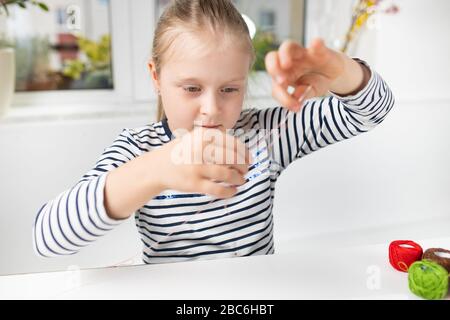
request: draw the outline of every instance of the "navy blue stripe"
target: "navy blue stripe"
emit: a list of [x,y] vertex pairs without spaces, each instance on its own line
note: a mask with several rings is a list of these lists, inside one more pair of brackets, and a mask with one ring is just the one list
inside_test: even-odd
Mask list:
[[[286,165],[293,162],[293,158],[291,146],[291,140],[289,132],[289,127],[290,129],[289,122],[289,118],[293,119],[292,118],[294,113],[289,111],[286,111],[286,118],[287,116],[285,123],[283,124],[285,127],[284,132],[285,130],[286,137],[286,141],[288,148],[287,153],[288,151],[288,162]],[[289,116],[288,114],[289,112]],[[284,123],[284,120],[283,121]]]
[[[269,205],[262,209],[250,215],[242,217],[229,221],[214,225],[193,230],[185,230],[174,232],[165,233],[153,230],[147,230],[149,229],[144,226],[140,227],[144,228],[152,234],[164,236],[168,236],[170,233],[172,237],[173,236],[185,234],[192,234],[216,228],[221,227],[238,222],[253,218],[263,213],[271,208],[272,204],[269,204]],[[139,222],[142,222],[148,224],[146,220],[139,219]]]
[[[253,128],[258,122],[258,114],[256,112],[251,115],[251,116],[245,124],[240,124],[236,126],[236,125],[234,126],[236,130],[246,128],[246,127]],[[251,122],[253,121],[252,125],[250,127],[249,124]],[[255,118],[257,119],[254,119]]]
[[[87,212],[88,218],[92,225],[96,228],[102,231],[106,232],[112,230],[110,229],[106,229],[98,226],[93,220],[90,213],[89,202],[89,192],[90,184],[87,184],[86,191],[86,202]],[[96,210],[96,200],[94,203],[95,208]],[[98,178],[97,181],[98,183]],[[97,214],[98,216],[98,211]]]
[[[131,161],[131,158],[130,158],[123,154],[115,150],[110,150],[112,151],[107,151],[102,154],[102,156],[104,156],[110,154],[117,154],[124,157],[128,160]],[[101,162],[105,159],[101,159],[97,162]]]
[[[83,179],[88,178],[92,178],[90,177],[94,178],[98,178],[100,176],[97,174],[87,174],[82,177]],[[88,181],[92,180],[93,179],[88,179]]]
[[313,152],[315,151],[312,147],[309,140],[308,139],[306,135],[306,123],[305,116],[307,108],[311,106],[311,104],[309,103],[305,105],[302,110],[302,121],[303,133],[303,137],[304,143],[306,143],[310,151]]
[[41,216],[42,211],[47,205],[48,204],[44,204],[39,210],[36,216],[34,224],[34,237],[35,247],[40,256],[47,257],[49,256],[47,256],[40,251],[39,246],[37,239],[38,221],[40,214]]
[[[69,216],[69,201],[74,189],[72,189],[68,194],[66,201],[66,215],[69,226],[72,231],[76,237],[77,237],[84,242],[93,242],[93,240],[89,240],[85,239],[75,232],[75,231],[71,223]],[[78,188],[81,186],[79,185],[73,188],[79,187]],[[75,200],[75,204],[76,202],[78,200]]]
[[69,239],[66,235],[62,228],[60,221],[60,204],[63,197],[63,195],[61,195],[58,200],[57,211],[57,222],[59,229],[65,240],[73,246],[77,247],[78,248],[84,247],[86,245],[80,245],[76,244]]
[[322,99],[319,106],[319,114],[320,132],[321,138],[323,139],[327,146],[331,144],[328,140],[324,134],[324,127],[323,125],[324,123],[322,111],[323,111],[323,104],[325,100],[326,99]]
[[[115,144],[111,146],[110,149],[116,148],[125,150],[127,152],[133,157],[131,158],[136,158],[136,155],[129,149],[123,146],[118,144]],[[118,141],[123,142],[124,142],[126,141],[120,140]],[[119,152],[117,152],[122,155],[124,154]],[[128,143],[127,145],[129,145]]]
[[[136,135],[132,135],[133,139],[140,143],[148,143],[152,145],[153,146],[158,146],[163,144],[164,143],[169,142],[169,140],[165,141],[160,138],[162,137],[156,136],[158,137],[153,137],[149,135],[140,136]],[[159,144],[155,144],[157,143],[155,141],[161,142]],[[149,141],[145,140],[147,139],[151,140]],[[154,144],[151,144],[152,143]]]
[[[99,184],[100,179],[101,178],[97,179],[95,186],[94,195],[94,205],[96,213],[100,221],[104,224],[108,226],[114,227],[114,224],[109,223],[102,219],[99,212],[97,202],[97,195]],[[103,190],[100,191],[103,192]],[[106,211],[106,208],[105,209]]]
[[[45,246],[47,250],[56,255],[60,255],[49,247],[45,239],[44,224],[44,219],[46,215],[44,214],[42,215],[41,224],[41,232],[42,238],[44,245]],[[47,208],[47,212],[49,213],[51,209],[53,205],[51,205],[50,208]]]
[[96,167],[102,166],[106,166],[112,164],[110,163],[106,163],[102,164],[100,163],[106,160],[110,160],[115,162],[119,162],[125,164],[126,162],[126,161],[119,159],[111,157],[107,157],[102,159],[101,159],[96,163]]
[[345,120],[342,114],[342,110],[340,109],[344,109],[340,107],[338,108],[337,109],[338,113],[341,120],[341,121],[347,130],[350,134],[350,135],[355,136],[358,134],[353,133],[349,128],[347,124],[346,118]]
[[269,232],[263,237],[262,238],[255,241],[238,247],[227,249],[220,250],[216,250],[205,252],[198,253],[187,255],[159,255],[155,256],[151,255],[144,251],[144,255],[148,258],[190,258],[207,255],[223,253],[235,251],[247,248],[247,247],[251,247],[267,238],[272,232],[272,227]]
[[394,98],[392,94],[391,93],[390,101],[388,102],[386,111],[380,118],[375,120],[374,123],[378,124],[382,122],[386,117],[392,108],[394,104]]
[[334,141],[334,142],[338,142],[339,141],[335,136],[328,123],[328,121],[326,117],[325,116],[324,121],[325,125],[329,133],[332,137]]
[[349,114],[347,113],[345,113],[346,122],[349,124],[353,126],[353,127],[359,134],[367,132],[369,130],[363,130],[361,129],[357,126],[348,118]]
[[[198,207],[198,206],[219,202],[224,200],[222,199],[217,198],[212,201],[208,201],[192,203],[185,203],[169,205],[152,206],[144,205],[143,208],[152,210],[155,209],[167,209],[183,207],[190,206],[194,206]],[[256,187],[266,182],[268,178],[265,179],[260,181],[254,184],[250,187],[240,191],[234,195],[236,197],[246,193],[250,191]],[[146,216],[153,218],[164,218],[183,215],[185,214],[178,214],[172,215],[174,214],[164,215],[157,215],[146,214]],[[226,206],[231,207],[229,206],[234,206],[234,204],[229,204]],[[237,202],[237,204],[239,203],[241,202]]]
[[81,188],[82,185],[81,184],[77,190],[76,195],[76,202],[75,200],[76,210],[79,222],[83,230],[90,235],[95,237],[99,237],[100,235],[95,234],[91,232],[86,228],[82,222],[82,221],[79,208],[79,203],[80,199],[79,196],[79,192]]
[[[164,145],[161,143],[153,143],[145,141],[138,141],[139,140],[135,139],[136,141],[135,141],[129,137],[123,136],[121,137],[125,137],[128,142],[128,143],[134,146],[138,149],[145,152],[149,151],[149,149],[139,146],[136,142],[137,141],[143,144],[150,145],[148,146],[154,147],[158,147]],[[124,142],[127,142],[125,141],[121,140]]]
[[203,194],[172,194],[168,195],[165,195],[157,196],[152,199],[157,200],[162,200],[170,199],[189,198],[194,198],[205,197],[205,195]]
[[279,156],[281,164],[281,167],[284,168],[286,167],[285,164],[284,158],[283,143],[281,127],[280,125],[282,120],[282,115],[283,108],[278,108],[278,119],[277,123],[273,123],[274,127],[271,128],[277,127],[278,135],[278,141],[276,141],[279,147],[279,152],[280,152]]
[[[329,101],[331,114],[333,122],[334,122],[336,128],[340,134],[343,139],[348,139],[348,137],[344,135],[344,134],[340,128],[340,127],[337,121],[334,113],[334,109],[332,104],[332,100],[330,99]],[[342,103],[338,100],[334,100],[337,102],[337,108],[338,108],[340,103]]]
[[271,235],[271,236],[267,242],[268,243],[266,243],[259,247],[249,253],[243,256],[249,256],[253,255],[258,252],[262,250],[267,247],[271,243],[273,239],[273,235]]
[[297,121],[297,113],[294,113],[293,118],[294,133],[295,141],[297,148],[296,152],[296,156],[297,158],[301,150],[301,146],[300,145],[298,132]]
[[[49,227],[50,234],[53,240],[59,248],[64,250],[66,252],[72,252],[72,250],[67,249],[67,248],[60,244],[58,240],[56,238],[53,232],[53,230],[51,224],[51,217],[52,219],[51,211],[49,211],[48,218],[48,229]],[[52,207],[53,209],[53,204]]]
[[[356,111],[351,109],[344,105],[344,109],[349,116],[359,125],[364,127],[364,123],[363,123],[353,116],[353,114],[355,114],[361,116],[361,114]],[[363,114],[362,116],[364,117]]]
[[[235,126],[235,128],[242,128],[247,126],[250,121],[252,121],[253,117],[258,117],[258,112],[249,112],[253,110],[250,109],[245,115],[238,120]],[[245,124],[241,124],[244,122],[245,120]]]
[[[268,153],[264,158],[259,161],[256,162],[250,166],[248,170],[249,170],[248,173],[249,173],[253,170],[257,168],[263,164],[270,161],[270,159],[268,155]],[[262,149],[267,149],[266,147]]]
[[[216,220],[226,216],[232,213],[236,213],[244,210],[249,209],[253,206],[255,206],[264,202],[268,199],[264,199],[252,205],[252,204],[236,211],[232,211],[228,213],[218,216],[208,218],[204,219],[189,221],[186,223],[191,224],[195,224],[213,220]],[[203,210],[198,211],[198,210],[184,213],[181,215],[186,216],[190,216],[202,213],[212,212],[221,209],[225,209],[225,205],[218,208],[211,208]],[[147,224],[152,226],[159,227],[171,227],[181,225],[185,223],[184,221],[177,222],[165,224],[161,224],[153,223],[146,221]],[[256,197],[268,191],[270,189],[267,188],[249,196],[241,201],[242,202]],[[141,215],[148,216],[145,212],[141,212]],[[227,204],[226,208],[230,208],[232,206]],[[238,204],[236,202],[233,206]]]
[[[236,237],[228,239],[213,243],[197,243],[195,244],[178,247],[160,248],[154,248],[150,245],[146,244],[148,248],[149,248],[154,252],[170,252],[183,250],[183,251],[194,248],[208,246],[218,246],[248,238],[255,235],[265,232],[270,226],[271,228],[271,223],[270,223],[265,226],[264,227],[246,234]],[[270,218],[271,216],[272,215],[267,216]]]
[[140,230],[138,230],[138,233],[142,236],[141,239],[142,243],[147,246],[149,246],[148,245],[145,240],[144,237],[147,238],[154,243],[157,243],[157,240],[154,239],[149,236],[148,233],[151,233],[146,227],[142,226],[138,226],[139,229],[143,229],[147,232],[143,232]]
[[[148,136],[148,137],[156,139],[165,138],[167,138],[167,136],[165,133],[159,132],[152,128],[153,127],[149,127],[144,129],[134,133],[135,132],[128,131],[133,137],[136,136],[140,138],[143,138],[143,136]],[[148,134],[145,134],[145,132],[153,133],[157,135],[156,137],[153,137]],[[145,135],[142,136],[142,133],[143,134]]]
[[249,223],[245,225],[241,226],[231,229],[218,233],[198,238],[182,238],[173,240],[161,241],[160,240],[159,245],[178,242],[183,241],[200,241],[209,239],[225,235],[226,234],[238,231],[265,222],[272,216],[270,211],[268,216],[262,219]]
[[273,248],[274,247],[273,236],[271,236],[271,240],[270,238],[269,243],[272,243],[270,247],[266,252],[266,254],[269,254]]
[[372,121],[375,119],[381,114],[386,111],[386,107],[391,98],[392,94],[390,91],[383,95],[383,98],[380,103],[380,106],[381,107],[377,108],[376,113],[368,120]]
[[[318,145],[318,148],[322,148],[323,147],[319,142],[317,138],[317,135],[314,126],[314,109],[316,102],[314,101],[311,106],[310,117],[310,125],[311,131],[313,135],[314,140],[316,144],[317,147]],[[320,128],[319,129],[320,131]]]

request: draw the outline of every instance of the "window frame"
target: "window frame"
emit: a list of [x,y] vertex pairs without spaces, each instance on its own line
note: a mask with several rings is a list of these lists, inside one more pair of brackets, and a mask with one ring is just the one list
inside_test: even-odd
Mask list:
[[130,32],[130,28],[122,28],[132,22],[130,14],[130,6],[129,1],[114,0],[110,0],[110,24],[112,39],[112,64],[114,89],[72,90],[45,91],[29,92],[19,92],[15,93],[13,101],[13,106],[26,106],[45,105],[47,106],[86,103],[127,103],[132,101],[133,74],[132,73],[132,46]]

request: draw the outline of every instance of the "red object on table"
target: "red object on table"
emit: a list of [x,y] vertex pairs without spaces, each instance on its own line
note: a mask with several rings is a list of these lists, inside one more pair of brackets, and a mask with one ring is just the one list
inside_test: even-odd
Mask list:
[[389,246],[389,260],[391,264],[395,269],[403,272],[407,272],[410,265],[416,261],[421,260],[423,254],[423,250],[421,246],[413,241],[409,240],[397,240],[392,242]]

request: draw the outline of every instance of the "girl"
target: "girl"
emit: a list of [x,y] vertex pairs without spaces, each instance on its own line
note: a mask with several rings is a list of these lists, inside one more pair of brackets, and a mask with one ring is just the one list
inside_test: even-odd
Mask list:
[[[72,187],[44,205],[37,214],[34,226],[34,246],[37,253],[46,257],[74,254],[133,215],[143,243],[143,262],[157,263],[269,254],[274,253],[272,208],[276,181],[280,174],[290,163],[324,147],[367,131],[383,121],[394,104],[393,96],[385,82],[365,63],[329,49],[317,38],[308,49],[292,41],[285,41],[278,50],[266,55],[266,67],[273,80],[273,95],[283,106],[266,109],[242,109],[248,76],[255,58],[251,40],[246,24],[230,0],[174,0],[161,16],[155,32],[152,58],[149,63],[152,79],[159,95],[158,122],[134,129],[124,129],[111,146],[105,149],[95,166]],[[330,92],[331,96],[313,99]]]

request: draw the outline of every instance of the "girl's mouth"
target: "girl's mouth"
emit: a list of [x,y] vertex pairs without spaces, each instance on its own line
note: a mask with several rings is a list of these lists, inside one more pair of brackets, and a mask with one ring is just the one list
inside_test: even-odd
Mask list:
[[221,125],[206,125],[198,124],[194,124],[195,127],[201,127],[211,129],[217,129],[221,127]]

